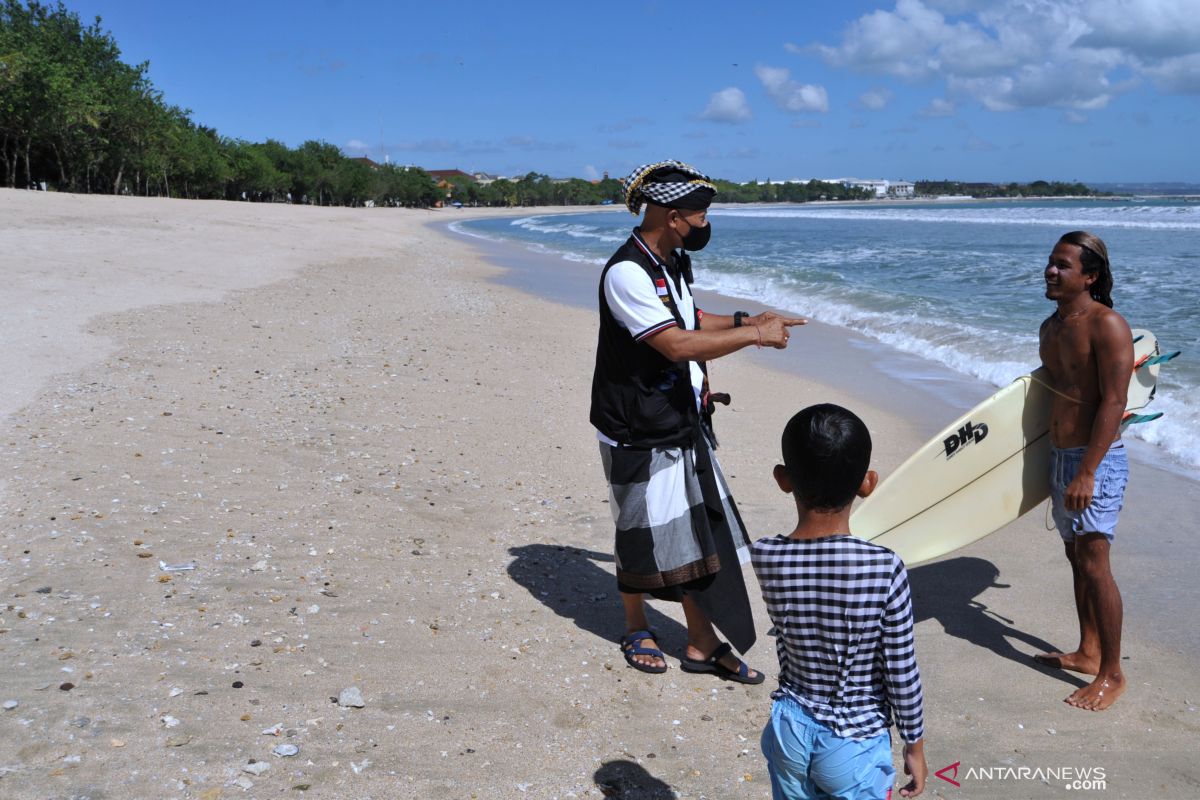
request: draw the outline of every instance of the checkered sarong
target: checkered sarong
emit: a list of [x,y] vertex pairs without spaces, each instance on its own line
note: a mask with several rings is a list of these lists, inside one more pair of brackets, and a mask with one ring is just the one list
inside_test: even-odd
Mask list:
[[701,453],[692,448],[623,448],[601,443],[600,447],[616,529],[615,556],[618,585],[622,592],[644,592],[663,599],[678,600],[685,594],[693,594],[701,607],[738,650],[744,653],[753,643],[755,636],[741,566],[749,559],[749,539],[720,467],[706,441],[700,440]]

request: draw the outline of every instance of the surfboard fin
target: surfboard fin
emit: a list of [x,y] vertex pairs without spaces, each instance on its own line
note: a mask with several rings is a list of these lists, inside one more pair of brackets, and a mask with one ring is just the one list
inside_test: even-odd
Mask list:
[[1151,366],[1153,365],[1165,363],[1175,358],[1181,354],[1181,351],[1177,350],[1172,352],[1151,357],[1150,357],[1137,366],[1138,368]]
[[1127,412],[1122,419],[1122,425],[1126,426],[1154,421],[1163,416],[1163,412],[1158,412],[1147,414],[1136,414],[1132,412]]
[[1135,344],[1141,341],[1144,337],[1144,335],[1139,335],[1135,337],[1132,340],[1134,344]]

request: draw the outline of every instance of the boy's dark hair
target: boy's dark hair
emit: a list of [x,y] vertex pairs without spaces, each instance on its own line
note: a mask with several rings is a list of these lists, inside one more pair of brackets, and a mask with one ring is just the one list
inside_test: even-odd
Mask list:
[[806,508],[832,511],[842,509],[852,502],[868,470],[872,446],[870,434],[862,420],[847,409],[831,404],[809,406],[793,416],[784,429],[781,442],[784,464],[791,481],[794,495]]

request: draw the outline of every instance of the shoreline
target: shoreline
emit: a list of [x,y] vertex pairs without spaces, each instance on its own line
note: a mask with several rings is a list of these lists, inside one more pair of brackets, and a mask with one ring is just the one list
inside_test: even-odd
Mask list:
[[[797,333],[797,342],[780,353],[746,349],[736,354],[766,367],[816,379],[849,395],[878,395],[889,383],[880,383],[877,372],[902,381],[905,369],[911,374],[906,384],[922,397],[902,407],[897,416],[926,418],[921,427],[931,435],[941,428],[937,420],[958,414],[996,391],[976,379],[839,326],[811,320]],[[454,231],[452,222],[429,221],[430,228],[472,245],[480,256],[506,271],[493,280],[528,294],[595,314],[596,266],[562,258],[556,253],[538,250],[517,239],[498,241],[476,234]],[[716,291],[696,288],[695,295],[700,305],[723,309],[740,308],[749,304],[766,309],[761,303],[724,295]],[[873,366],[871,373],[849,372],[841,368],[852,354],[856,359],[865,354]],[[718,371],[723,363],[719,361],[714,366]]]
[[[899,416],[923,419],[927,438],[940,430],[945,424],[1004,387],[979,378],[841,326],[810,320],[797,344],[777,356],[745,350],[745,356],[779,369],[781,360],[789,372],[809,376],[856,396],[887,396],[892,403],[900,402]],[[483,234],[455,228],[456,224],[476,219],[589,213],[567,208],[509,214],[497,209],[489,215],[469,216],[451,221],[431,220],[429,225],[463,241],[472,242],[483,257],[506,270],[497,282],[546,299],[594,312],[596,267],[515,238],[499,240]],[[1132,435],[1124,438],[1134,458],[1155,470],[1200,484],[1200,468],[1192,467],[1155,445]],[[728,295],[699,287],[694,291],[701,305],[727,309],[749,306],[766,308],[760,301]],[[841,369],[844,364],[853,363],[866,356],[872,369],[866,373]],[[909,391],[897,398],[890,379],[899,380]],[[804,359],[815,349],[815,358],[805,364]],[[890,380],[880,381],[875,374],[882,373]],[[811,348],[806,346],[808,338],[817,340]],[[781,312],[796,314],[795,310],[779,308]],[[698,270],[702,276],[704,266],[701,259]]]
[[[772,373],[817,383],[818,387],[854,401],[846,405],[862,415],[874,432],[872,416],[886,408],[888,432],[913,443],[907,452],[877,434],[875,465],[883,479],[917,448],[955,419],[999,389],[985,382],[838,326],[812,321],[795,332],[791,346],[783,351],[756,351],[751,347],[709,365],[715,391],[731,391],[734,412],[760,400],[722,383],[732,361],[741,358]],[[555,253],[536,251],[519,240],[498,241],[453,230],[436,220],[429,227],[472,244],[482,258],[506,271],[491,280],[529,295],[595,313],[595,265],[563,259]],[[1177,587],[1189,584],[1193,561],[1166,556],[1174,537],[1157,532],[1148,540],[1136,535],[1138,522],[1127,511],[1117,532],[1134,534],[1120,542],[1124,549],[1114,551],[1114,559],[1125,557],[1142,566],[1149,565],[1148,574],[1132,573],[1120,583],[1147,602],[1140,610],[1134,605],[1128,613],[1131,623],[1144,626],[1163,640],[1176,639],[1181,652],[1200,659],[1200,630],[1179,631],[1155,610],[1177,602]],[[1200,476],[1171,460],[1154,445],[1130,436],[1123,438],[1135,467],[1127,497],[1128,506],[1160,506],[1155,518],[1179,521],[1170,527],[1190,530],[1200,526]],[[1006,528],[942,559],[952,559],[1014,529],[1035,530],[1042,527],[1045,503]],[[703,289],[695,291],[699,304],[724,311],[746,306],[748,302]],[[715,421],[719,433],[727,418],[719,408]],[[766,307],[752,302],[752,313]],[[846,370],[847,363],[866,367]],[[735,387],[741,382],[735,374],[731,383]]]
[[[102,283],[123,276],[146,287],[149,305],[91,316],[86,281],[63,280],[71,307],[53,307],[68,345],[87,335],[108,337],[106,354],[54,371],[14,413],[0,418],[9,485],[0,496],[0,666],[16,708],[0,712],[0,795],[216,798],[304,792],[310,797],[567,798],[673,791],[681,798],[762,798],[770,789],[756,741],[769,707],[769,687],[740,687],[679,673],[684,628],[678,607],[655,603],[650,614],[673,669],[653,677],[626,668],[615,643],[621,624],[611,566],[611,522],[582,387],[590,380],[595,312],[545,301],[502,284],[503,272],[460,241],[427,227],[427,213],[394,211],[362,216],[309,208],[294,229],[252,204],[144,203],[166,250],[146,250],[134,234],[114,237],[115,265],[94,257],[97,243],[130,223],[129,207],[88,198],[12,207],[13,232],[52,222],[78,232],[73,238],[41,236],[3,267],[37,272],[45,252]],[[1075,620],[1062,548],[1027,519],[939,562],[912,567],[919,658],[926,686],[930,798],[940,794],[932,772],[946,766],[1105,767],[1113,797],[1185,797],[1195,783],[1189,741],[1197,726],[1192,659],[1175,638],[1127,621],[1130,691],[1101,717],[1064,706],[1075,679],[1034,665],[1028,656],[1045,644],[1069,644]],[[923,439],[916,421],[783,369],[766,354],[719,364],[721,380],[739,387],[732,407],[719,411],[723,467],[755,537],[790,529],[792,509],[768,478],[782,424],[801,405],[828,399],[860,410],[877,436],[876,466],[895,465]],[[208,273],[245,259],[275,259],[283,239],[292,272],[259,285],[216,292]],[[1197,504],[1144,481],[1136,525],[1186,541],[1188,519],[1170,516],[1175,502]],[[1150,560],[1125,559],[1117,571],[1158,577],[1160,595],[1129,594],[1128,605],[1190,609],[1189,586]],[[972,797],[1073,797],[1061,786],[979,778],[963,786]],[[751,590],[760,638],[746,660],[774,675],[762,603]],[[362,709],[330,702],[351,685],[362,688]],[[167,270],[182,247],[196,273]],[[297,758],[270,754],[283,742],[300,748]],[[166,573],[157,561],[197,567]],[[180,292],[213,291],[181,302]]]

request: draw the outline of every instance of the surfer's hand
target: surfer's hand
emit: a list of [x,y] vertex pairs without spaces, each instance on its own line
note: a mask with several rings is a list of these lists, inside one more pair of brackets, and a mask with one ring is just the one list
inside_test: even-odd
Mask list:
[[744,323],[749,325],[760,326],[771,320],[777,319],[783,321],[786,326],[793,326],[806,324],[807,320],[802,318],[788,318],[771,311],[765,311],[757,315],[745,318]]
[[1092,501],[1094,489],[1094,475],[1080,471],[1066,488],[1064,495],[1064,504],[1067,510],[1076,512],[1085,510]]
[[928,770],[923,750],[923,739],[910,744],[905,744],[903,750],[904,772],[912,777],[909,783],[899,790],[902,796],[908,798],[915,797],[921,794],[925,786]]

